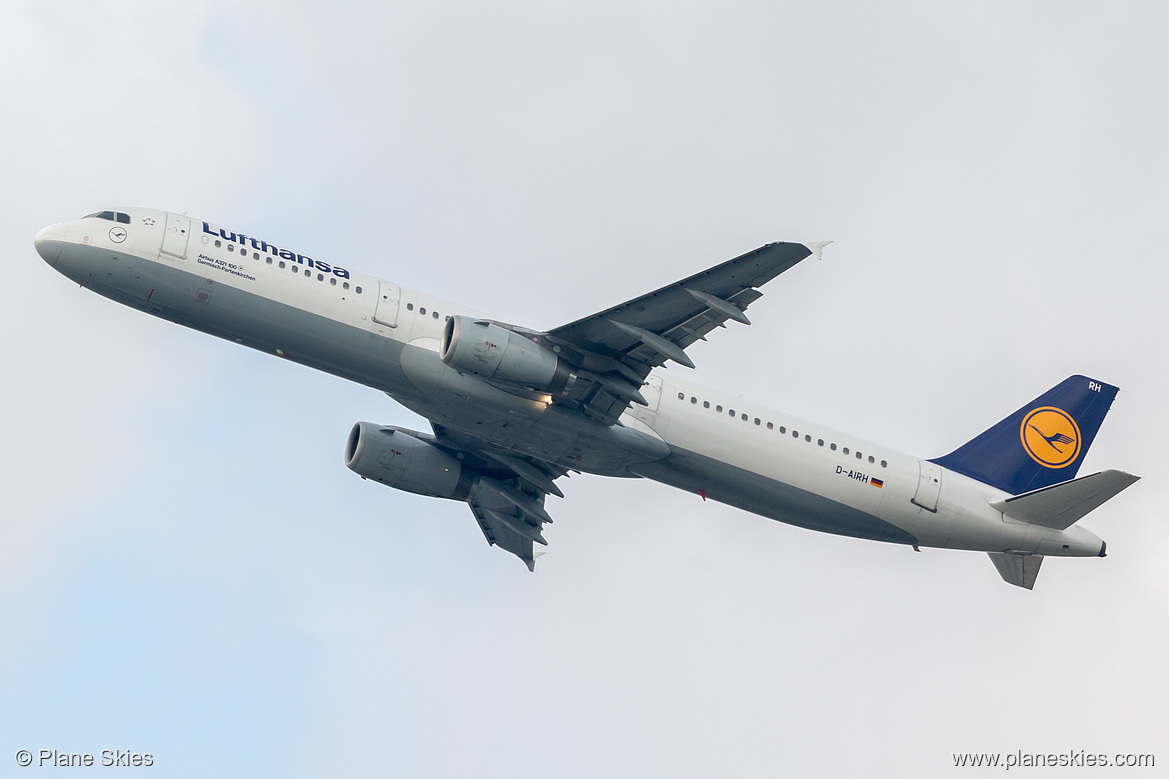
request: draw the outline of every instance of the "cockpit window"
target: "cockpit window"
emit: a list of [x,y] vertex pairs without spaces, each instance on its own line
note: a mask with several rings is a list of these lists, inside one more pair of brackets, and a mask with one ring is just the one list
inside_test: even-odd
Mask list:
[[105,211],[100,211],[86,216],[85,218],[98,218],[118,222],[124,224],[130,224],[131,220],[129,215],[121,212]]

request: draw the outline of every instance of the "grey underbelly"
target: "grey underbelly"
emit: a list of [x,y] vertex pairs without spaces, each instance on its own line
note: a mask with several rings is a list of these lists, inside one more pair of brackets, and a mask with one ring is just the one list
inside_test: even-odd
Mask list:
[[905,531],[872,515],[816,494],[699,454],[675,448],[669,457],[661,460],[634,465],[630,469],[644,477],[692,492],[703,491],[707,498],[782,522],[817,531],[866,539],[905,544],[917,544],[917,539]]

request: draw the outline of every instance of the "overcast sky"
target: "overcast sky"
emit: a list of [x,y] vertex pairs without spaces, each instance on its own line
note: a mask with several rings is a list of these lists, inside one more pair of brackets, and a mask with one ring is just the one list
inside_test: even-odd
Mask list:
[[[0,9],[1,245],[9,274],[0,289],[4,352],[0,497],[0,774],[19,748],[153,753],[155,776],[937,776],[953,770],[952,752],[1155,752],[1160,776],[1169,764],[1169,579],[1165,473],[1166,214],[1169,204],[1167,12],[1160,3],[573,3],[7,2]],[[820,263],[806,262],[766,287],[748,329],[734,324],[692,349],[695,380],[920,456],[941,456],[1074,372],[1123,388],[1081,472],[1117,467],[1145,478],[1082,523],[1108,541],[1108,559],[1047,560],[1033,593],[1004,584],[984,554],[906,548],[806,532],[641,480],[568,479],[536,574],[486,543],[465,506],[396,492],[357,478],[341,462],[347,430],[358,419],[424,428],[426,423],[378,393],[129,310],[74,285],[38,258],[31,241],[40,226],[122,204],[179,210],[532,327],[553,328],[775,240],[835,240]]]

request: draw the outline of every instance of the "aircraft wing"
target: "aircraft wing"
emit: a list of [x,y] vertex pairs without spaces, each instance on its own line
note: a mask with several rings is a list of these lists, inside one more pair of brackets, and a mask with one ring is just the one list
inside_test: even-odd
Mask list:
[[622,304],[552,330],[545,334],[549,342],[560,348],[560,356],[581,368],[580,378],[555,401],[576,408],[606,424],[614,424],[630,402],[645,403],[638,390],[652,368],[671,360],[688,367],[695,366],[683,350],[729,320],[750,324],[743,311],[763,294],[757,288],[814,253],[818,255],[825,243],[808,244],[773,242],[702,272]]
[[534,551],[534,544],[548,545],[543,534],[543,526],[553,521],[544,507],[546,495],[564,496],[553,480],[566,474],[566,469],[544,461],[495,450],[483,441],[434,424],[434,443],[440,447],[458,453],[461,459],[483,474],[466,500],[488,543],[510,552],[518,557],[534,572],[535,558],[541,554]]
[[[476,502],[469,502],[471,509],[488,543],[510,552],[520,558],[528,567],[530,571],[534,571],[536,554],[534,550],[534,538],[522,530],[526,520],[517,514],[514,509],[507,513],[501,513],[497,510],[489,509]],[[539,539],[538,543],[546,544],[539,528],[531,528]]]

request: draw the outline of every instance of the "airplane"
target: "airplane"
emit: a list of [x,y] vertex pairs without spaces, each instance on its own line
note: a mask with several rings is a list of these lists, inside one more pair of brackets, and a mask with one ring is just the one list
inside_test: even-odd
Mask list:
[[487,542],[519,557],[532,572],[550,517],[546,496],[564,497],[555,480],[575,472],[654,480],[756,514],[810,530],[905,545],[986,552],[1005,582],[1032,590],[1044,557],[1105,557],[1106,543],[1077,522],[1140,478],[1115,469],[1076,476],[1119,388],[1081,375],[1068,378],[945,456],[926,460],[687,381],[661,369],[668,362],[694,368],[686,349],[731,322],[750,325],[745,310],[763,295],[758,288],[823,249],[826,243],[773,242],[645,295],[546,331],[509,324],[439,298],[186,215],[142,208],[121,208],[51,225],[36,233],[34,248],[51,267],[84,287],[143,312],[375,388],[431,422],[429,433],[363,421],[355,423],[344,446],[344,463],[363,478],[419,495],[467,502]]

